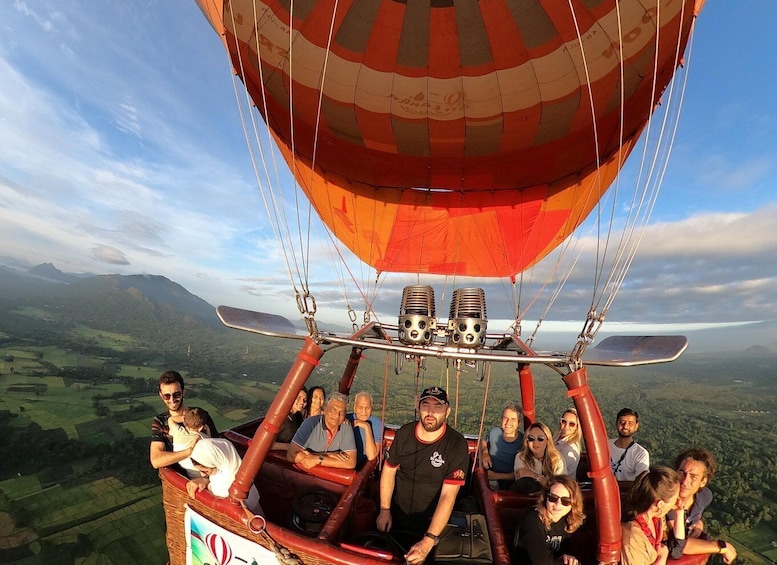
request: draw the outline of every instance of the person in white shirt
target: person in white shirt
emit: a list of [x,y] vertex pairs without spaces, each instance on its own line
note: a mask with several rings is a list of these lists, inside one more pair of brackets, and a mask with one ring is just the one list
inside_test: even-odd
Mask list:
[[[226,498],[230,496],[229,490],[243,461],[230,440],[215,438],[217,439],[203,438],[197,442],[192,451],[191,458],[198,470],[203,474],[202,478],[191,479],[186,486],[187,492],[191,498],[195,498],[197,492],[207,490],[217,497]],[[246,507],[252,512],[258,514],[263,514],[259,501],[259,494],[255,485],[251,484],[245,502]]]
[[650,464],[648,451],[634,440],[633,436],[639,428],[639,417],[636,411],[629,408],[624,408],[617,413],[616,424],[617,438],[609,440],[610,462],[611,469],[616,479],[620,482],[633,482],[640,474],[649,470]]
[[[176,452],[186,450],[202,438],[206,438],[210,437],[210,429],[207,423],[211,418],[207,411],[198,407],[191,407],[187,409],[182,422],[169,421],[170,433],[173,443],[173,451]],[[178,463],[184,470],[189,478],[198,478],[202,476],[200,472],[195,467],[190,458],[186,458]]]
[[564,411],[559,422],[559,427],[554,438],[555,446],[564,460],[565,466],[565,474],[574,479],[576,475],[581,453],[582,443],[582,431],[580,427],[577,412],[573,407]]

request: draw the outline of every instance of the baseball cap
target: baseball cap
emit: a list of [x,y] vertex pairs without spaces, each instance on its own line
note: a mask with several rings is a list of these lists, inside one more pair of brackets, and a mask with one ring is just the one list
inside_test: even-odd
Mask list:
[[447,393],[445,390],[439,387],[435,386],[424,389],[419,399],[419,403],[427,398],[433,398],[443,404],[448,405],[449,403]]

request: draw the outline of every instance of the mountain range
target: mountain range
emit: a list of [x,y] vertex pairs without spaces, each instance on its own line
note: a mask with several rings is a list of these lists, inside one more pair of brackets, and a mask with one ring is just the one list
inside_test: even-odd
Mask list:
[[54,321],[81,324],[107,331],[119,331],[133,334],[148,335],[150,330],[173,325],[182,329],[188,326],[204,326],[214,330],[225,329],[218,319],[214,306],[187,291],[183,286],[162,276],[154,275],[101,275],[64,273],[48,262],[26,270],[0,265],[0,308],[8,313],[22,312],[24,308],[45,311],[42,315]]
[[51,346],[78,355],[80,359],[95,358],[122,364],[170,367],[229,380],[234,375],[245,374],[260,375],[261,380],[269,382],[283,379],[296,352],[297,341],[278,340],[227,328],[218,319],[215,307],[164,276],[148,275],[102,275],[65,273],[48,263],[28,269],[0,265],[0,343],[14,347]]
[[[168,335],[173,331],[181,335],[201,327],[221,333],[227,331],[218,319],[214,306],[164,276],[143,274],[135,275],[98,275],[87,273],[76,274],[63,272],[50,263],[44,263],[28,269],[7,265],[0,265],[0,313],[18,311],[24,307],[45,310],[45,315],[58,322],[78,323],[101,330],[119,332],[145,339],[163,332]],[[694,353],[694,343],[703,342],[710,345],[704,349],[756,357],[777,355],[777,330],[768,321],[737,328],[713,329],[688,333],[691,346],[688,353]]]

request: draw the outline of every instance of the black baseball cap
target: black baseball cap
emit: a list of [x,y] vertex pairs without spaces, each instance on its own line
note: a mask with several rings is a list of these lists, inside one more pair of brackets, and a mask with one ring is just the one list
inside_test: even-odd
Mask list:
[[433,398],[443,404],[447,405],[449,404],[447,392],[443,389],[439,387],[435,386],[424,389],[419,399],[419,403],[427,398]]

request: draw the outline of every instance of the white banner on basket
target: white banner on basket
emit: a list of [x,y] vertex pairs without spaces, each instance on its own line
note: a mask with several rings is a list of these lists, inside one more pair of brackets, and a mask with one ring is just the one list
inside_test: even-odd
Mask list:
[[186,565],[275,565],[279,563],[274,553],[261,545],[241,537],[215,524],[185,505],[186,561]]

